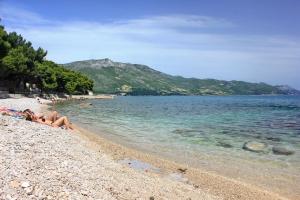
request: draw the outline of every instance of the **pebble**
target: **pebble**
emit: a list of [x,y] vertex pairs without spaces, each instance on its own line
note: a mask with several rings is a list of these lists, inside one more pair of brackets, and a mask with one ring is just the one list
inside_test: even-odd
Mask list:
[[10,182],[10,186],[13,188],[17,188],[21,185],[20,184],[18,181],[14,180]]
[[6,195],[5,199],[8,200],[16,200],[18,198],[13,197],[9,194],[7,195]]
[[81,190],[81,194],[84,196],[88,196],[88,191],[83,190],[82,192]]
[[22,182],[21,186],[22,188],[26,188],[30,186],[30,183],[27,181],[23,182]]
[[24,189],[27,195],[32,195],[34,188],[33,186],[29,187],[28,187]]

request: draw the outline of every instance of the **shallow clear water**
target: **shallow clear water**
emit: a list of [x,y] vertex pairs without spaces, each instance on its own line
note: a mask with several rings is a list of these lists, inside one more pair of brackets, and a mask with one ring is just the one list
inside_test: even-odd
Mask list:
[[[235,164],[246,163],[245,167],[256,163],[275,169],[284,170],[296,174],[300,169],[300,96],[180,96],[158,97],[147,96],[145,97],[117,97],[112,100],[91,100],[80,102],[65,103],[57,106],[58,110],[70,117],[72,121],[86,128],[126,145],[193,165],[207,166],[209,170],[225,171],[226,166],[231,165],[230,168],[235,168]],[[255,141],[267,143],[269,152],[265,153],[255,153],[246,151],[241,148],[246,141]],[[272,146],[283,146],[295,151],[295,154],[289,156],[275,155],[271,151]],[[216,163],[221,163],[221,167],[216,167]]]

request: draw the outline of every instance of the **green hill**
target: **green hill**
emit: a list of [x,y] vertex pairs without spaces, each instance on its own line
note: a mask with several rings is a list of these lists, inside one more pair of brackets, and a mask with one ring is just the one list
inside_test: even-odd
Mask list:
[[94,91],[97,93],[104,93],[117,94],[124,93],[128,95],[250,95],[273,94],[290,94],[289,90],[283,90],[276,86],[272,86],[264,83],[251,83],[240,81],[226,81],[211,79],[206,79],[186,78],[179,76],[173,76],[154,70],[147,66],[143,65],[126,63],[114,62],[109,59],[102,59],[98,60],[94,60],[78,61],[62,65],[66,68],[81,72],[85,74],[90,78],[94,80]]

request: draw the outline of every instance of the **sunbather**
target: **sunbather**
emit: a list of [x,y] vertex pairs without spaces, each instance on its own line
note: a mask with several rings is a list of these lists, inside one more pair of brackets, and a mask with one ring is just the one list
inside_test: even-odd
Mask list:
[[55,127],[60,127],[64,126],[68,129],[73,129],[72,125],[71,124],[66,116],[58,117],[58,113],[55,111],[53,112],[49,115],[45,117],[46,116],[40,116],[33,114],[35,113],[28,109],[27,109],[23,111],[23,112],[27,120],[44,124]]
[[30,115],[32,115],[34,118],[41,119],[44,121],[47,120],[53,122],[54,122],[58,119],[60,118],[57,111],[55,111],[51,112],[48,116],[40,115],[35,114],[34,112],[29,109],[27,109],[23,111],[24,114],[27,113]]

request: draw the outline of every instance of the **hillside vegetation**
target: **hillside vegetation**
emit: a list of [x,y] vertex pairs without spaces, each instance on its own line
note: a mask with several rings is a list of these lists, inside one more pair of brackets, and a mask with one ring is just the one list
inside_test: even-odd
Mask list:
[[50,93],[59,92],[71,94],[82,94],[87,93],[88,90],[92,90],[93,86],[93,82],[86,76],[78,72],[64,68],[61,66],[51,61],[45,59],[47,52],[41,48],[35,49],[32,46],[31,42],[27,41],[20,35],[15,32],[7,33],[2,25],[0,28],[0,85],[7,87],[11,93],[16,91],[14,90],[26,91],[25,83],[34,84],[43,92]]
[[124,93],[128,95],[250,95],[273,94],[287,94],[289,93],[277,87],[262,83],[251,83],[240,81],[224,81],[212,79],[206,79],[186,78],[179,76],[172,76],[155,70],[143,65],[126,63],[114,62],[109,59],[102,59],[100,60],[92,60],[80,61],[64,64],[64,67],[84,73],[90,78],[94,80],[94,91],[97,93],[108,93],[115,94]]

